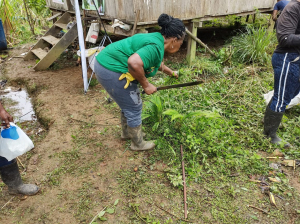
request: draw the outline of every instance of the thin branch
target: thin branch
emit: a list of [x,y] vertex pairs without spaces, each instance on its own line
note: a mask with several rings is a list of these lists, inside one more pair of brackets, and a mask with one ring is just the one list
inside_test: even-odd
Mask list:
[[181,150],[182,166],[183,179],[184,195],[184,218],[187,219],[187,205],[186,200],[187,202],[186,187],[185,171],[183,156],[183,148],[181,144]]
[[247,206],[258,210],[266,214],[267,214],[269,213],[261,209],[251,205],[249,205]]
[[15,196],[13,196],[10,200],[3,205],[0,210],[2,210],[6,205],[10,203],[11,200],[15,198]]

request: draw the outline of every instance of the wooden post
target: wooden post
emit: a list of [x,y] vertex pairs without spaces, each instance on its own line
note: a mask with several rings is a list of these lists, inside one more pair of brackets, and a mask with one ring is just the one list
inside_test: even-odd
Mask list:
[[246,18],[246,22],[250,21],[249,20],[249,13]]
[[273,21],[272,16],[272,15],[271,13],[269,21],[268,32],[273,32],[275,25],[275,21]]
[[[189,66],[195,60],[196,52],[196,41],[190,36],[188,36],[188,40],[187,55],[187,59]],[[194,23],[195,22],[193,22],[188,25],[188,30],[195,36],[197,36],[197,28]],[[201,26],[200,23],[199,26]]]
[[253,14],[253,23],[255,23],[256,18],[256,14]]

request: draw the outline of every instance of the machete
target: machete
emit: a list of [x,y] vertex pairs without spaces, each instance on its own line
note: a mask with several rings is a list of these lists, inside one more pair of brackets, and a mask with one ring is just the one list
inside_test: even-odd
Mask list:
[[[192,82],[180,84],[172,85],[167,86],[157,87],[157,91],[162,90],[170,89],[175,88],[185,87],[190,86],[202,84],[205,81],[195,81],[197,82]],[[143,89],[142,94],[146,93],[145,92]]]

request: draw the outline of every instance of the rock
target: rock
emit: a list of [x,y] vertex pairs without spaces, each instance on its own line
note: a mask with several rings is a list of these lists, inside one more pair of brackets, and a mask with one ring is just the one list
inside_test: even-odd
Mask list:
[[270,162],[269,167],[274,169],[277,170],[279,169],[280,165],[280,164],[275,163],[271,163]]

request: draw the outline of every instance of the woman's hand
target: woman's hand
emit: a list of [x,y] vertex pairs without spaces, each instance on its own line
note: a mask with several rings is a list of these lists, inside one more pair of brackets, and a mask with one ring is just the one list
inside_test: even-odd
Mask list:
[[172,77],[176,77],[174,78],[178,79],[178,71],[172,71]]
[[2,121],[1,125],[6,127],[7,128],[11,127],[10,126],[9,122],[13,122],[13,117],[1,106],[3,108],[0,108],[0,116],[2,120]]
[[149,95],[153,94],[153,93],[157,92],[157,88],[152,84],[150,83],[149,82],[147,86],[143,88],[146,94]]

